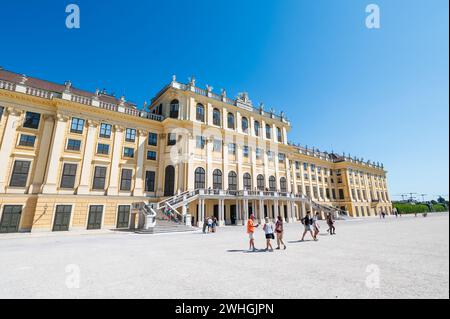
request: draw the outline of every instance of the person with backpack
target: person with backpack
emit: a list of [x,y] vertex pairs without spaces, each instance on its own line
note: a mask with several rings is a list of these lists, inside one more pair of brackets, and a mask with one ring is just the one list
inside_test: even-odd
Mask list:
[[[271,244],[271,239],[272,241],[275,237],[274,236],[274,229],[273,225],[270,221],[268,217],[265,217],[265,223],[263,227],[264,233],[265,231],[266,243],[266,251],[273,251],[273,248]],[[270,246],[270,250],[269,248]]]
[[301,221],[305,228],[304,231],[303,235],[300,241],[304,241],[305,235],[309,232],[315,241],[317,240],[313,233],[312,228],[313,220],[312,220],[310,211],[308,211],[306,215]]
[[283,244],[284,248],[284,250],[286,250],[286,246],[283,240],[284,229],[283,226],[283,220],[281,216],[279,215],[277,218],[276,224],[275,226],[275,230],[277,242],[277,250],[280,250],[280,244]]

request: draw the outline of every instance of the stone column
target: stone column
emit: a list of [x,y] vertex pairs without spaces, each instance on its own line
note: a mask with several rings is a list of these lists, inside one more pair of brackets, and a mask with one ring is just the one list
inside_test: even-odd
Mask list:
[[259,200],[259,207],[260,215],[259,222],[262,223],[264,219],[264,200]]
[[47,163],[47,159],[51,143],[53,126],[54,126],[55,116],[51,115],[44,114],[42,117],[44,121],[44,125],[39,146],[39,151],[37,160],[35,166],[35,172],[33,177],[33,181],[31,187],[31,194],[37,194],[40,192],[42,184],[44,183],[45,170]]
[[224,190],[228,190],[229,186],[228,181],[228,176],[229,172],[228,165],[228,144],[224,141],[222,142],[223,146],[222,148],[223,166],[223,188]]
[[[81,173],[80,184],[77,191],[77,194],[89,194],[91,186],[92,164],[93,159],[95,150],[95,137],[97,133],[97,129],[98,123],[89,119],[87,122],[88,127],[88,131],[86,141],[85,150],[83,158],[82,168]],[[111,167],[111,170],[118,170],[118,167]]]
[[144,194],[144,176],[145,172],[144,168],[145,152],[146,148],[145,147],[146,138],[148,134],[149,133],[143,130],[139,130],[138,144],[137,161],[136,174],[135,185],[133,195],[136,196],[143,196]]
[[48,164],[46,180],[42,192],[45,194],[55,194],[57,190],[58,175],[57,177],[61,154],[64,149],[66,131],[67,129],[69,117],[64,115],[58,114],[56,121],[56,128],[54,129],[53,140]]
[[107,192],[108,195],[118,195],[118,190],[119,170],[120,162],[122,154],[122,148],[123,134],[124,128],[116,125],[114,128],[115,133],[114,134],[113,151],[109,184]]
[[220,211],[219,220],[219,226],[223,226],[225,225],[225,221],[224,206],[224,200],[222,199],[220,200],[219,201],[219,213]]
[[275,220],[279,215],[279,204],[278,200],[275,200],[274,203],[274,216],[273,216]]
[[213,188],[213,168],[212,164],[213,144],[213,140],[212,136],[210,139],[209,136],[206,140],[207,159],[206,164],[206,188]]

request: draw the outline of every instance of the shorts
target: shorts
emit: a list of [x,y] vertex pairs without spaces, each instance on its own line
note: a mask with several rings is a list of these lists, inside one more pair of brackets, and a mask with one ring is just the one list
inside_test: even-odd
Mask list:
[[311,230],[311,225],[305,225],[305,231],[311,231],[312,229]]
[[265,235],[266,239],[274,239],[274,235],[272,232],[271,234],[267,234]]
[[251,240],[255,239],[254,238],[254,233],[248,233],[250,241]]

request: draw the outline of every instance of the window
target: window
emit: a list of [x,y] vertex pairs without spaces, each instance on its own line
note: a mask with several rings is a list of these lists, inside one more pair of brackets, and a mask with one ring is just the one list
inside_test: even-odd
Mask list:
[[220,126],[221,124],[221,114],[220,112],[216,107],[213,111],[213,125]]
[[228,146],[228,154],[231,155],[236,155],[236,144],[234,143],[230,143]]
[[264,191],[265,187],[265,185],[264,176],[262,175],[258,175],[257,178],[257,189],[260,191]]
[[342,200],[344,199],[344,190],[343,189],[339,189],[339,199]]
[[330,189],[328,188],[326,188],[325,192],[326,190],[326,198],[329,199],[330,199]]
[[200,167],[195,170],[195,189],[204,189],[205,187],[205,170],[202,168]]
[[234,171],[230,171],[228,175],[228,182],[229,190],[237,190],[237,175]]
[[332,189],[332,197],[335,201],[336,197],[336,193],[335,189]]
[[306,194],[307,197],[311,198],[311,191],[310,186],[305,186],[305,190]]
[[151,146],[157,146],[157,134],[155,133],[149,133],[148,138],[148,145]]
[[251,180],[251,175],[249,173],[245,173],[243,176],[244,191],[245,190],[251,190],[252,185]]
[[274,152],[272,151],[267,151],[268,160],[272,162],[274,159]]
[[295,162],[295,167],[298,171],[300,168],[300,162],[296,161]]
[[95,190],[104,190],[105,186],[106,174],[107,168],[102,166],[96,166],[94,170],[93,187],[91,187]]
[[127,228],[129,227],[130,217],[130,205],[119,205],[118,207],[117,224],[117,228]]
[[109,144],[98,143],[97,148],[97,154],[106,155],[110,154],[109,153],[109,148],[110,148]]
[[40,114],[38,113],[30,112],[26,112],[24,121],[23,126],[23,127],[35,129],[38,129],[40,121]]
[[196,136],[196,148],[199,149],[203,149],[205,148],[206,140],[203,136]]
[[205,109],[203,105],[201,104],[197,104],[196,109],[196,120],[201,122],[205,122]]
[[76,118],[72,118],[70,132],[72,133],[81,134],[83,133],[84,123],[84,119]]
[[254,121],[254,130],[255,136],[260,136],[260,123],[258,121]]
[[100,128],[100,132],[99,136],[102,138],[110,138],[111,136],[111,130],[112,126],[110,124],[102,123],[101,122]]
[[222,141],[217,139],[214,139],[213,144],[213,152],[221,152],[222,150]]
[[71,205],[57,205],[55,210],[55,214],[53,227],[52,231],[69,231],[71,213],[72,207]]
[[351,189],[351,193],[353,201],[354,200],[356,200],[355,190],[353,189]]
[[132,176],[133,172],[132,169],[122,169],[121,173],[121,177],[120,190],[125,191],[129,191],[131,190]]
[[79,140],[72,139],[68,139],[67,146],[67,150],[76,151],[80,151],[81,145],[81,141]]
[[242,130],[244,133],[248,133],[248,119],[246,117],[242,117],[241,123],[242,125]]
[[126,132],[125,138],[126,142],[135,142],[136,136],[136,130],[134,129],[128,128],[127,127]]
[[155,172],[153,171],[146,171],[145,180],[145,191],[148,192],[154,192],[155,190]]
[[280,188],[281,192],[287,192],[287,187],[286,178],[282,177],[280,180]]
[[62,188],[73,189],[75,184],[76,173],[77,169],[77,164],[73,164],[65,163],[63,167],[62,175],[61,180],[60,187]]
[[303,163],[303,168],[306,172],[308,169],[308,164],[307,163]]
[[169,117],[177,119],[179,115],[179,101],[175,99],[176,100],[172,100],[170,104],[170,112]]
[[169,132],[168,137],[167,145],[170,146],[176,145],[176,137],[177,139],[176,133],[170,133]]
[[4,107],[2,106],[0,106],[0,121],[2,117],[4,112]]
[[361,199],[361,193],[359,189],[357,191],[357,200],[360,201]]
[[124,149],[123,156],[127,158],[134,158],[134,148],[124,147]]
[[23,134],[20,135],[19,144],[20,146],[33,147],[34,147],[36,138],[36,136],[29,135]]
[[245,145],[243,147],[243,156],[246,158],[250,157],[249,156],[249,146]]
[[157,156],[157,153],[154,151],[147,151],[147,160],[156,160]]
[[271,139],[271,128],[269,124],[266,124],[265,129],[266,138],[269,139]]
[[227,125],[229,129],[235,129],[235,118],[233,113],[228,113],[227,118]]
[[262,150],[260,148],[256,148],[255,153],[256,155],[256,159],[259,160],[261,159],[262,154]]
[[314,198],[318,198],[317,199],[319,198],[318,193],[318,189],[315,187],[313,187],[313,194]]
[[319,188],[319,190],[320,198],[323,199],[324,197],[324,193],[323,188]]
[[276,191],[276,180],[274,176],[270,176],[269,179],[269,187],[270,191]]
[[9,186],[14,187],[25,187],[27,182],[28,176],[29,171],[31,162],[30,161],[16,160],[14,163],[11,179],[10,184]]
[[278,162],[281,164],[283,164],[285,160],[285,154],[281,153],[279,153],[278,156]]
[[277,128],[277,138],[278,142],[282,142],[282,132],[280,128]]
[[222,189],[222,172],[218,169],[217,169],[213,171],[213,189],[219,190],[217,189]]

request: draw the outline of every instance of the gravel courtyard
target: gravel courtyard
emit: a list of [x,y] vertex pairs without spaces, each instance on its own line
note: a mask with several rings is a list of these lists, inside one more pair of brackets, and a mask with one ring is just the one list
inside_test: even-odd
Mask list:
[[[385,220],[374,218],[337,221],[337,236],[329,236],[326,232],[326,225],[322,222],[320,241],[297,241],[304,227],[300,224],[287,225],[285,238],[289,247],[284,251],[247,253],[248,245],[244,227],[228,227],[220,229],[216,234],[205,235],[198,232],[178,234],[145,235],[123,232],[24,234],[0,235],[0,298],[245,298],[449,298],[449,214],[433,214],[426,218],[410,216],[400,218],[390,217]],[[263,231],[257,230],[257,248],[262,248],[264,241]]]

